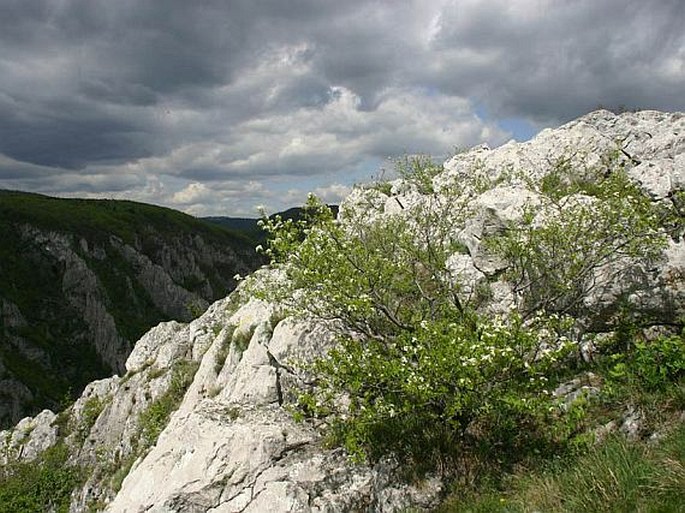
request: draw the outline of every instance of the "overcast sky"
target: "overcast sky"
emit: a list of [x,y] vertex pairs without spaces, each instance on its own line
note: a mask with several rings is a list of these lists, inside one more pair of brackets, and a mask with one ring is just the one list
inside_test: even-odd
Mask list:
[[256,215],[256,204],[273,211],[301,203],[310,189],[330,201],[338,201],[352,184],[365,181],[391,165],[389,159],[407,153],[427,153],[440,157],[455,149],[486,142],[496,146],[513,137],[524,141],[543,127],[559,125],[601,106],[685,111],[685,0],[139,0],[0,0],[0,187],[64,196],[123,198],[169,206],[196,215]]

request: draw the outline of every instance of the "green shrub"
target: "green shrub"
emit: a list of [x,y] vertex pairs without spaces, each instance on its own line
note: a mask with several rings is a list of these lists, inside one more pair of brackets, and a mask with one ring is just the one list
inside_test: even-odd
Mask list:
[[[424,158],[401,162],[399,173],[424,195],[421,202],[405,206],[401,215],[370,215],[349,209],[341,211],[339,222],[325,205],[310,196],[303,220],[262,219],[262,224],[271,236],[267,252],[273,266],[280,268],[288,279],[263,285],[262,297],[285,304],[291,314],[327,322],[338,334],[337,344],[325,357],[315,359],[308,369],[316,377],[316,386],[300,397],[301,414],[327,417],[331,441],[344,445],[355,457],[375,459],[390,454],[420,470],[476,472],[497,454],[497,464],[505,466],[532,453],[551,449],[574,433],[579,410],[563,411],[549,392],[576,364],[568,357],[573,321],[565,314],[581,312],[581,299],[593,290],[593,273],[620,260],[650,261],[663,247],[664,237],[656,211],[619,168],[610,170],[584,170],[582,183],[569,185],[568,191],[591,194],[590,200],[571,201],[552,195],[535,209],[531,205],[520,225],[514,225],[486,244],[509,263],[507,274],[523,298],[523,317],[515,313],[494,317],[481,315],[476,308],[487,299],[487,293],[467,294],[463,283],[449,272],[448,258],[463,248],[454,236],[472,214],[468,202],[494,180],[480,169],[454,187],[444,186],[437,191],[433,179],[440,169]],[[495,181],[504,183],[516,177],[507,170]],[[543,183],[543,192],[557,185]],[[538,214],[544,214],[544,223],[537,222]]]
[[8,465],[0,469],[0,513],[42,513],[48,511],[68,513],[71,493],[81,481],[82,471],[68,463],[68,448],[63,444],[59,444],[46,450],[37,461],[16,463]]
[[523,308],[524,315],[542,310],[577,316],[592,316],[598,313],[587,308],[583,301],[598,290],[602,283],[619,284],[624,296],[644,285],[634,280],[634,269],[648,265],[660,256],[666,240],[662,223],[665,216],[636,185],[631,182],[619,164],[607,169],[585,169],[578,178],[564,161],[563,166],[546,176],[538,187],[543,196],[541,204],[528,206],[522,224],[511,225],[503,234],[488,241],[489,246],[508,261],[507,277],[515,286],[515,291],[525,297]]
[[[638,407],[645,410],[650,416],[657,419],[669,415],[670,412],[685,408],[685,331],[678,335],[662,336],[650,341],[642,340],[636,335],[626,347],[619,347],[620,351],[608,352],[599,363],[600,369],[605,378],[600,399],[604,406]],[[609,350],[616,346],[610,343]]]
[[171,370],[171,377],[169,386],[166,392],[159,397],[145,410],[140,415],[139,420],[140,424],[142,445],[141,449],[149,447],[155,444],[160,434],[167,424],[170,416],[178,407],[183,398],[188,387],[192,382],[194,376],[198,366],[197,362],[182,360],[174,364]]
[[631,357],[635,376],[646,390],[662,390],[681,379],[685,377],[685,330],[680,336],[660,337],[651,342],[636,342],[634,353]]

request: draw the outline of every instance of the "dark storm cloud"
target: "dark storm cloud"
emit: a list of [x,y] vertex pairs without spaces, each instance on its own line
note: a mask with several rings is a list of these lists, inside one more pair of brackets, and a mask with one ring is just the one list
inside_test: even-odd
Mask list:
[[685,109],[685,98],[679,91],[685,82],[685,1],[582,0],[571,2],[542,1],[510,2],[501,0],[489,2],[456,2],[443,11],[434,44],[437,55],[437,69],[433,76],[442,89],[449,93],[477,98],[498,114],[533,118],[555,122],[577,116],[600,105],[609,107],[650,108],[669,110]]
[[[0,187],[25,185],[42,191],[98,193],[131,190],[131,196],[159,201],[212,201],[212,191],[247,191],[259,197],[272,177],[311,179],[329,172],[346,176],[387,156],[405,152],[440,152],[486,140],[496,144],[507,136],[501,126],[557,124],[601,105],[685,110],[685,3],[680,0],[578,0],[565,2],[548,0],[268,0],[0,0]],[[247,179],[260,185],[242,186]]]
[[[157,113],[136,112],[112,113],[102,109],[103,104],[136,107],[177,102],[183,104],[210,94],[213,88],[231,83],[235,74],[248,71],[270,45],[280,45],[280,39],[297,39],[297,26],[303,19],[326,16],[341,9],[335,3],[324,9],[318,2],[293,2],[287,10],[279,2],[141,1],[124,0],[10,1],[4,0],[0,7],[1,75],[0,79],[2,122],[0,150],[9,156],[37,164],[79,168],[88,163],[152,155],[156,144],[145,140],[166,136],[192,139],[193,135],[148,131],[149,116]],[[307,77],[281,94],[281,103],[308,105],[325,102],[325,87],[316,79]],[[199,109],[217,107],[199,104]]]

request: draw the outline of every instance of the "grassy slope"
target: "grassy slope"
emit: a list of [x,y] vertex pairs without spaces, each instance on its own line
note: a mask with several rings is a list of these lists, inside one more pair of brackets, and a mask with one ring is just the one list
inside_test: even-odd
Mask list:
[[[512,471],[482,476],[478,481],[466,485],[457,483],[437,513],[633,513],[685,513],[685,330],[680,334],[643,344],[635,341],[619,353],[615,352],[597,363],[592,369],[601,378],[602,386],[598,395],[586,398],[582,407],[584,429],[563,453],[549,454],[525,461]],[[627,411],[640,411],[641,417],[638,440],[628,440],[622,432],[609,433],[603,441],[594,435],[596,427],[609,425],[610,420],[619,427]]]
[[685,511],[685,427],[682,423],[671,427],[670,433],[664,438],[656,442],[630,442],[621,436],[613,436],[597,447],[590,451],[552,461],[533,469],[510,476],[501,487],[484,487],[477,491],[452,496],[439,511],[443,513],[531,513],[535,512],[582,513],[626,513],[630,512],[653,513],[677,513]]

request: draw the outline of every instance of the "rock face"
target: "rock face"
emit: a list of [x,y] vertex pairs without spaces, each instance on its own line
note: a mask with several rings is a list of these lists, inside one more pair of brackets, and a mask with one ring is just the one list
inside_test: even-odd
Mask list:
[[[91,383],[77,402],[58,419],[47,411],[0,435],[0,462],[35,458],[40,450],[55,443],[65,443],[70,449],[70,463],[88,468],[88,481],[72,494],[71,511],[100,510],[110,512],[294,512],[397,511],[412,507],[420,509],[435,506],[442,488],[437,478],[410,487],[397,479],[390,461],[371,467],[352,464],[340,450],[324,448],[317,424],[294,422],[288,408],[306,378],[292,362],[322,354],[333,341],[325,327],[277,317],[277,310],[240,290],[213,304],[205,314],[189,324],[163,322],[140,339],[126,362],[126,375]],[[519,170],[531,176],[544,176],[559,158],[582,154],[584,166],[609,150],[619,150],[627,162],[628,172],[658,202],[678,202],[679,192],[685,190],[685,115],[654,112],[629,113],[618,116],[600,110],[555,130],[546,130],[528,143],[509,143],[498,149],[477,148],[450,160],[433,182],[459,183],[459,177],[477,166],[492,175]],[[486,276],[496,279],[500,264],[478,243],[484,233],[521,216],[523,201],[535,201],[535,195],[521,182],[473,194],[474,214],[456,234],[469,251],[450,258],[450,268],[475,286]],[[661,313],[662,323],[672,322],[685,312],[685,246],[681,222],[664,251],[658,269],[650,271],[651,295],[633,298],[636,305]],[[398,207],[422,200],[421,194],[396,181],[389,195],[376,191],[357,191],[346,202],[352,208],[369,210],[368,215],[398,215]],[[517,302],[508,283],[494,279],[492,311],[512,308]],[[15,324],[21,324],[22,317],[9,304],[1,312]],[[273,271],[262,270],[253,279],[262,280]],[[165,409],[171,416],[152,414]],[[608,295],[591,301],[608,301]]]
[[[4,241],[0,256],[0,426],[9,426],[24,416],[46,407],[55,408],[70,395],[78,394],[89,381],[121,372],[135,341],[148,329],[163,320],[174,319],[188,321],[235,287],[234,275],[247,273],[259,264],[251,242],[184,215],[163,209],[124,203],[126,218],[115,209],[120,203],[88,203],[79,225],[71,201],[18,193],[2,192],[0,196],[0,235]],[[108,231],[95,223],[103,210],[110,215]],[[41,217],[40,211],[55,209],[55,216]]]

